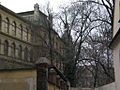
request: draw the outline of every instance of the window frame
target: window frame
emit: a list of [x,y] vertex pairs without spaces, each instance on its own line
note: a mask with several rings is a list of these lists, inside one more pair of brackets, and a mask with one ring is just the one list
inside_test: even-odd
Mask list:
[[[16,36],[16,32],[17,26],[15,21],[13,21],[12,26],[12,34]],[[13,34],[13,32],[14,32],[14,33]]]

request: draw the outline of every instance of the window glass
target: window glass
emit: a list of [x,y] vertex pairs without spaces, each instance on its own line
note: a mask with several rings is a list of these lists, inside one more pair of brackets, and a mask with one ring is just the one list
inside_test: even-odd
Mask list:
[[2,27],[2,18],[0,14],[0,31]]
[[12,57],[15,57],[16,49],[15,43],[12,43],[11,47],[11,51]]
[[22,58],[22,47],[23,46],[19,45],[18,50],[18,56],[21,60]]
[[4,42],[4,54],[7,55],[8,55],[9,44],[7,40]]
[[9,33],[10,23],[9,18],[6,18],[5,22],[6,24],[5,25],[5,29],[7,33]]
[[28,49],[27,46],[24,50],[24,60],[26,60],[27,62],[28,58]]

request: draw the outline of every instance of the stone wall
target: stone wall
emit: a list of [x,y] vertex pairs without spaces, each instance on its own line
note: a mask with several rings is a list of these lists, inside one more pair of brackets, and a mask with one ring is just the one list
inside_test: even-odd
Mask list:
[[70,90],[117,90],[116,87],[116,86],[115,82],[108,84],[94,89],[90,88],[72,88],[71,86]]
[[0,90],[36,90],[36,71],[34,70],[16,70],[12,71],[6,70],[8,71],[3,70],[5,71],[0,71]]
[[95,90],[91,88],[79,88],[81,87],[75,88],[71,87],[70,90]]

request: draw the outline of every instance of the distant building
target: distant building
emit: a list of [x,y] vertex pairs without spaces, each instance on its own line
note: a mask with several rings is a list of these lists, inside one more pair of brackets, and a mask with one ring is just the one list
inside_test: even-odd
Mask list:
[[[62,73],[63,72],[63,68],[62,57],[64,54],[64,44],[62,40],[52,27],[52,17],[51,15],[47,16],[39,10],[39,5],[37,4],[35,4],[34,9],[33,11],[24,12],[17,14],[12,11],[1,5],[0,6],[0,70],[7,70],[28,69],[36,68],[34,69],[38,71],[36,71],[38,76],[35,78],[39,79],[37,80],[37,84],[41,84],[43,85],[38,86],[36,90],[37,90],[41,89],[39,88],[48,85],[46,88],[42,88],[41,90],[54,90],[49,88],[57,87],[59,89],[64,90],[68,90],[68,85],[67,81]],[[42,84],[44,82],[46,84]]]

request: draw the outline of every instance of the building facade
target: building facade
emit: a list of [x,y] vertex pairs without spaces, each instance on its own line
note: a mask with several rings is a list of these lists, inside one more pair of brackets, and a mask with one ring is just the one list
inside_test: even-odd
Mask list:
[[[33,35],[34,39],[33,40],[35,50],[34,48],[34,50],[38,52],[35,54],[36,56],[45,57],[49,58],[51,63],[55,65],[55,66],[61,70],[62,70],[63,66],[62,62],[61,61],[62,57],[63,59],[64,51],[64,44],[62,40],[56,32],[52,27],[52,17],[49,13],[49,16],[47,16],[39,10],[39,6],[40,5],[36,4],[34,6],[34,11],[30,11],[18,13],[18,15],[19,15],[29,21],[35,25],[34,29],[35,29],[33,33],[34,33]],[[40,57],[36,57],[37,60]],[[37,47],[37,51],[36,49]]]
[[[36,77],[37,81],[36,90],[53,90],[52,87],[55,90],[68,90],[68,81],[67,81],[62,73],[63,71],[63,65],[62,60],[64,53],[64,44],[62,40],[52,27],[51,22],[52,22],[52,18],[51,15],[47,16],[39,10],[39,5],[37,4],[35,4],[34,9],[33,11],[29,11],[20,13],[17,14],[5,7],[1,5],[0,6],[0,68],[1,70],[18,69],[35,68],[37,75]],[[51,72],[51,68],[53,69]]]
[[0,12],[0,56],[1,54],[0,59],[1,65],[0,65],[1,67],[0,68],[12,68],[17,67],[21,66],[20,67],[28,65],[28,66],[32,64],[31,62],[33,61],[31,55],[30,56],[30,51],[32,51],[32,40],[31,42],[32,31],[28,22],[23,19],[19,17],[13,12],[9,10],[3,6],[1,4],[0,9],[1,7]]
[[[62,56],[64,52],[63,47],[64,49],[64,44],[62,40],[56,32],[51,28],[51,30],[48,29],[50,29],[48,17],[40,11],[39,12],[39,8],[38,4],[35,4],[34,11],[23,12],[23,13],[16,14],[8,9],[1,5],[0,16],[0,35],[1,33],[0,44],[1,46],[0,51],[1,55],[12,58],[12,59],[16,59],[16,63],[17,61],[24,64],[26,62],[27,64],[31,64],[36,62],[40,57],[46,57],[49,59],[50,59],[50,55],[49,55],[52,51],[52,58],[54,65],[60,68],[60,64],[59,66],[60,63],[62,68],[62,63],[60,60],[56,60],[58,59]],[[52,49],[51,51],[49,50]],[[37,7],[37,11],[36,9]],[[37,14],[39,15],[36,15]],[[23,17],[20,17],[21,16]]]

